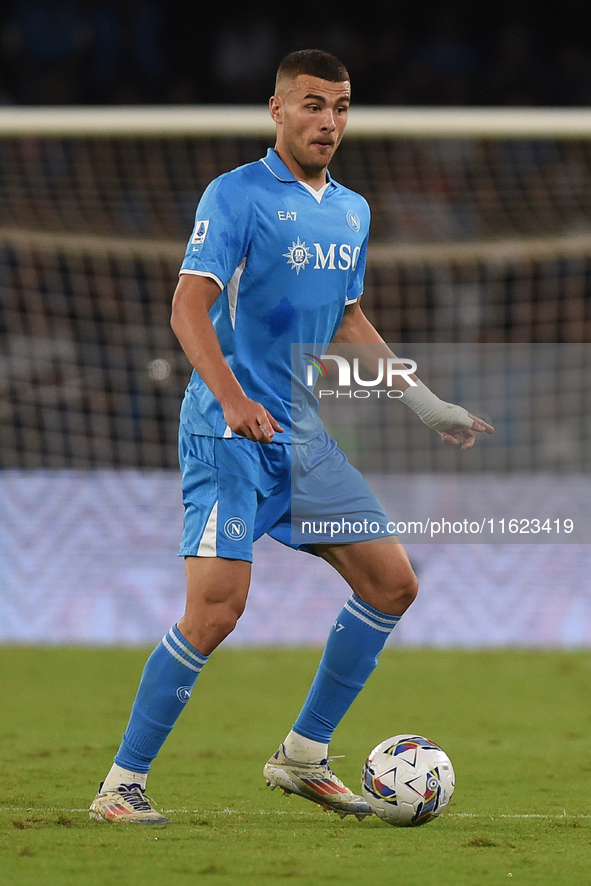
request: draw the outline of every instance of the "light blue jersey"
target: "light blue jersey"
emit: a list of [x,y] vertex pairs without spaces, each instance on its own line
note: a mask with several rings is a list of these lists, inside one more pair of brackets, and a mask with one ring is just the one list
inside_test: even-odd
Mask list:
[[[354,303],[362,293],[370,218],[369,206],[363,197],[329,179],[326,188],[319,193],[297,180],[271,148],[265,158],[218,177],[207,188],[198,206],[195,225],[180,272],[214,277],[222,290],[210,313],[224,355],[248,397],[261,403],[286,431],[274,438],[283,444],[291,441],[292,419],[291,345],[295,343],[329,344],[339,328],[346,304]],[[220,404],[194,370],[181,409],[181,420],[190,433],[218,437],[234,436],[225,422]],[[306,409],[297,411],[297,442],[313,439],[323,429],[316,412],[317,403],[305,383],[303,368],[300,391]]]

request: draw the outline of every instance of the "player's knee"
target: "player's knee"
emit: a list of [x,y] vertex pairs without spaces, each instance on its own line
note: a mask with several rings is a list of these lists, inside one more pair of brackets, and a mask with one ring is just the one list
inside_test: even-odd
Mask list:
[[409,574],[402,583],[399,588],[399,600],[404,612],[414,601],[418,594],[418,580],[414,572],[411,569]]
[[238,621],[244,610],[244,604],[230,603],[201,606],[198,612],[187,611],[179,623],[179,628],[188,641],[197,649],[204,654],[208,654],[220,644],[235,628]]
[[242,605],[241,607],[230,605],[224,606],[216,606],[206,617],[206,625],[221,635],[228,636],[235,628],[244,608]]
[[393,577],[382,585],[378,592],[379,598],[377,608],[384,612],[395,615],[402,615],[410,606],[416,598],[418,591],[418,581],[416,576],[410,567],[403,575],[398,575]]

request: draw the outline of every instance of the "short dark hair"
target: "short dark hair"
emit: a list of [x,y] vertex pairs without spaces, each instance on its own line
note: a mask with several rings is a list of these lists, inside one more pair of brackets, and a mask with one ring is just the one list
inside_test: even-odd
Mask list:
[[294,78],[301,74],[312,76],[325,80],[333,82],[349,81],[349,74],[345,66],[339,59],[327,52],[316,49],[307,49],[293,52],[286,56],[280,64],[277,73],[277,82],[284,77]]

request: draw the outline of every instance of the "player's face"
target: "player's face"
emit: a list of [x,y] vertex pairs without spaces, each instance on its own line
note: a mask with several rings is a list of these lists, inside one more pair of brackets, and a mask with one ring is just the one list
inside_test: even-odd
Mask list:
[[347,123],[350,100],[350,85],[349,81],[333,82],[306,75],[298,75],[295,79],[287,82],[270,101],[271,114],[277,125],[277,141],[276,150],[289,168],[297,174],[297,167],[308,177],[318,175],[326,169],[342,138]]

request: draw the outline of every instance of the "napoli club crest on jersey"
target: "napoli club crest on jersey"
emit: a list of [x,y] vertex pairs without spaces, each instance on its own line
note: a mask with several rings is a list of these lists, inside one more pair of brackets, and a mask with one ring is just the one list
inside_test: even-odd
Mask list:
[[359,217],[353,210],[349,210],[346,215],[346,221],[349,226],[355,233],[359,232],[361,227],[361,223]]

